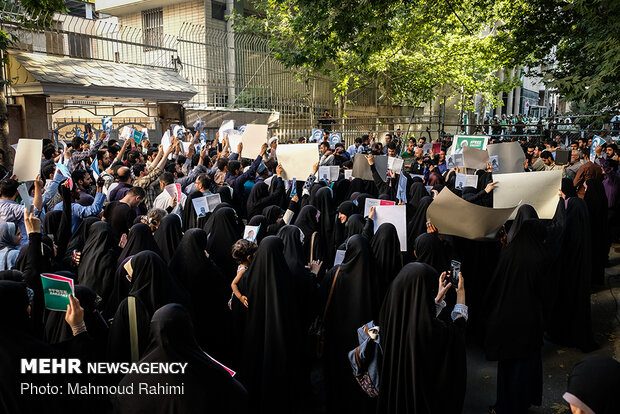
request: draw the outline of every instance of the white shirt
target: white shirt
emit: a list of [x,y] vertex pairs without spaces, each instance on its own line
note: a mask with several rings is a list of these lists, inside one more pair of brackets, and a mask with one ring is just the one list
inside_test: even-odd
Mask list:
[[[168,192],[164,190],[156,197],[153,203],[153,208],[157,208],[161,209],[165,211],[170,205],[171,198],[172,198]],[[172,211],[172,213],[176,214],[180,216],[181,214],[181,205],[184,205],[187,197],[183,192],[181,195],[181,203],[176,205]]]

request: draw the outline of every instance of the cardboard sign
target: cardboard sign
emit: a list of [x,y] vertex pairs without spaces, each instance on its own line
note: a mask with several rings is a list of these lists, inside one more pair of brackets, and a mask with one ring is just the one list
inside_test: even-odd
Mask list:
[[297,144],[279,145],[277,150],[278,162],[282,165],[283,169],[282,178],[285,180],[291,180],[294,178],[301,180],[305,180],[313,171],[314,166],[319,160],[318,152],[316,144],[312,143],[308,144]]
[[244,231],[244,233],[243,238],[251,242],[256,242],[256,239],[258,234],[260,230],[260,225],[256,226],[252,226],[246,225]]
[[95,156],[93,162],[92,162],[90,167],[91,167],[95,180],[98,180],[100,173],[98,165],[98,160],[97,156]]
[[452,235],[462,237],[473,240],[478,240],[494,238],[497,232],[515,210],[516,205],[508,208],[493,208],[483,207],[469,202],[459,197],[447,188],[444,188],[434,199],[427,209],[427,218],[438,230],[440,234]]
[[556,150],[555,154],[555,160],[556,164],[561,165],[566,165],[570,163],[571,155],[571,151],[569,150]]
[[136,144],[140,144],[143,138],[143,134],[135,129],[132,129],[131,137],[133,138],[136,143]]
[[42,154],[42,140],[38,139],[29,139],[21,138],[18,142],[14,160],[13,173],[19,181],[30,181],[35,180],[40,171]]
[[[371,170],[365,155],[363,154],[356,153],[354,158],[353,171],[353,177],[362,179],[367,180],[373,181],[372,171]],[[384,155],[374,157],[374,162],[377,171],[382,180],[384,181],[386,180],[387,168],[388,157]]]
[[340,167],[338,166],[320,166],[318,172],[318,178],[321,179],[325,179],[329,181],[337,181],[339,176]]
[[452,154],[446,155],[446,165],[447,169],[452,169],[457,167],[464,167],[464,160],[463,155],[462,153],[458,153],[456,154]]
[[128,139],[132,136],[131,135],[133,129],[132,128],[128,126],[124,126],[122,132],[121,130],[120,138],[124,139]]
[[111,130],[113,126],[112,117],[103,117],[102,120],[102,128],[108,137],[110,136]]
[[379,226],[385,223],[390,223],[394,225],[396,229],[400,243],[400,251],[407,251],[407,234],[406,211],[406,205],[381,205],[375,208],[374,230],[375,234]]
[[395,205],[395,202],[393,201],[378,199],[370,198],[366,198],[365,202],[364,211],[364,217],[368,217],[370,210],[370,208],[374,206],[375,208],[379,206],[390,206]]
[[206,196],[202,196],[204,197],[200,197],[194,198],[192,199],[192,203],[198,218],[203,217],[205,217],[208,212],[209,212],[209,208],[207,202]]
[[596,153],[595,151],[597,146],[601,146],[605,144],[606,141],[602,138],[598,136],[595,136],[592,141],[592,144],[590,150],[590,161],[594,162],[596,158]]
[[197,116],[197,120],[193,125],[194,130],[200,132],[203,130],[205,126],[205,122],[201,120],[200,116]]
[[489,161],[489,153],[485,150],[480,150],[468,147],[464,147],[462,152],[463,158],[463,163],[466,168],[476,169],[480,169],[485,170]]
[[462,191],[465,187],[472,187],[477,188],[478,179],[478,175],[469,175],[458,173],[457,172],[455,182],[455,189],[458,189]]
[[486,150],[489,136],[485,136],[479,135],[475,136],[459,135],[455,135],[453,139],[453,143],[449,151],[451,154],[462,153],[463,147],[467,147],[482,150]]
[[497,157],[499,165],[499,173],[505,174],[506,173],[514,173],[523,172],[524,168],[525,156],[523,151],[519,142],[508,142],[510,143],[489,144],[487,147],[487,151],[490,157]]
[[432,146],[432,150],[434,154],[440,154],[442,145],[441,143],[433,143]]
[[259,155],[263,144],[267,143],[268,127],[267,125],[253,124],[248,124],[242,134],[243,150],[243,154],[245,158],[254,158]]
[[344,169],[344,178],[351,181],[352,177],[353,170]]
[[405,161],[401,158],[392,157],[388,157],[387,169],[397,174],[401,174],[404,162]]
[[57,311],[66,311],[67,307],[70,303],[69,295],[74,295],[74,284],[73,279],[53,274],[44,273],[40,275],[44,294],[45,307],[50,310]]
[[[563,174],[562,170],[550,170],[552,171],[529,172],[505,174],[493,174],[493,180],[499,182],[493,192],[493,204],[494,208],[500,208],[522,204],[530,204],[537,212],[540,219],[552,219],[555,213],[558,201],[558,191],[561,187],[561,182]],[[516,210],[509,218],[513,220],[516,215]]]

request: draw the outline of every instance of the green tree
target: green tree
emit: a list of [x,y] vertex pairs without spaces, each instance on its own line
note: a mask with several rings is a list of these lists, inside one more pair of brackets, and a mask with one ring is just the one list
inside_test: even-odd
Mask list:
[[[18,1],[2,0],[0,3],[0,17],[3,23],[13,27],[18,26],[28,29],[46,27],[52,22],[53,13],[65,9],[64,0],[24,0]],[[4,162],[7,167],[10,162],[9,137],[8,112],[4,86],[7,84],[8,80],[4,79],[4,70],[0,75],[0,148],[5,152],[6,156]],[[6,52],[18,40],[14,34],[9,31],[0,30],[0,51],[2,58],[2,63],[6,65],[8,60]]]
[[508,91],[517,84],[515,79],[508,78],[501,83],[496,75],[499,69],[513,66],[519,62],[519,54],[507,47],[506,35],[496,23],[495,1],[486,0],[467,0],[459,2],[440,1],[332,0],[259,0],[254,3],[258,15],[242,18],[235,16],[235,27],[239,30],[262,34],[269,40],[274,56],[289,67],[302,69],[303,73],[324,73],[336,82],[335,91],[341,110],[349,92],[366,85],[377,85],[381,91],[383,102],[389,109],[394,104],[418,104],[430,101],[440,93],[446,95],[465,94],[465,106],[472,107],[475,93],[484,93],[486,102],[495,103],[498,91]]
[[513,50],[519,50],[531,65],[541,65],[539,72],[550,87],[555,89],[567,100],[579,102],[590,108],[590,113],[600,113],[618,111],[620,107],[620,2],[616,0],[504,0],[498,12],[504,23],[504,28],[512,34],[507,40],[506,46]]

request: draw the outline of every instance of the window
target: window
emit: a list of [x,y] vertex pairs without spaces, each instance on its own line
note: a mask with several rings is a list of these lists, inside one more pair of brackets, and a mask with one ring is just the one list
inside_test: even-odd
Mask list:
[[224,21],[225,21],[226,7],[225,3],[220,3],[212,1],[212,18],[217,20]]
[[157,8],[148,10],[142,11],[142,19],[143,43],[149,46],[145,47],[145,52],[156,48],[163,47],[163,8]]

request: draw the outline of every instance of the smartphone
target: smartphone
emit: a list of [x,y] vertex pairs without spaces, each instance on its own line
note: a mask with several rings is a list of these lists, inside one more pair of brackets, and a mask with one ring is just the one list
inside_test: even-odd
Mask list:
[[448,283],[452,283],[452,287],[457,288],[458,287],[459,279],[459,274],[461,271],[461,262],[455,260],[451,260],[451,268],[447,281]]

